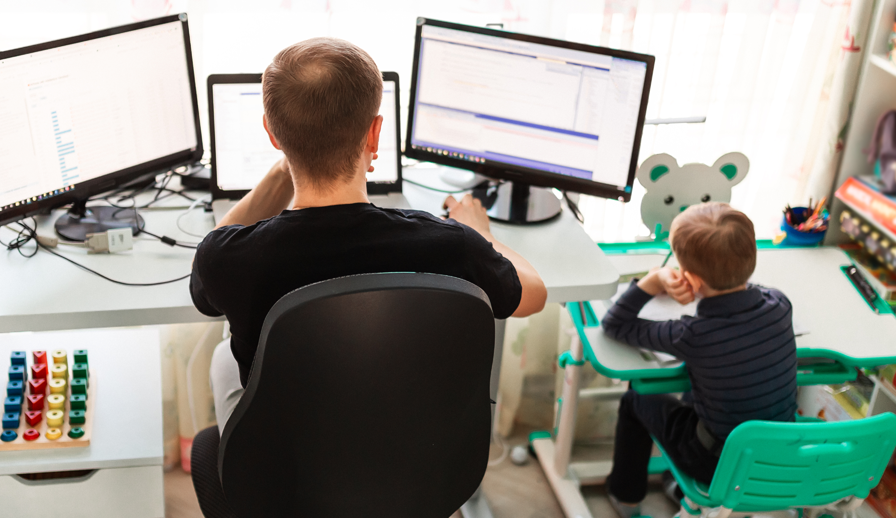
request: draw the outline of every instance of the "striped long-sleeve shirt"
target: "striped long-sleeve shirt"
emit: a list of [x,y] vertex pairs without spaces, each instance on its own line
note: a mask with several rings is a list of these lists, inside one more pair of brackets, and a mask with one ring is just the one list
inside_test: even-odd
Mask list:
[[608,336],[631,345],[669,353],[684,361],[691,383],[695,411],[710,431],[723,440],[739,423],[749,420],[793,421],[796,409],[796,378],[797,362],[790,301],[778,290],[751,285],[745,290],[703,299],[699,302],[696,316],[662,322],[639,319],[637,314],[652,297],[634,283],[608,311],[601,323]]

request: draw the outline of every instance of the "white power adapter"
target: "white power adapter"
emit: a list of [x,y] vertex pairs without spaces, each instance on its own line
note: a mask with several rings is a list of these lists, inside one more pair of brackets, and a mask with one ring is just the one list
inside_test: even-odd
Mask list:
[[131,250],[133,247],[133,236],[131,227],[116,229],[110,229],[105,232],[86,235],[87,239],[85,242],[89,250],[89,253],[111,253]]

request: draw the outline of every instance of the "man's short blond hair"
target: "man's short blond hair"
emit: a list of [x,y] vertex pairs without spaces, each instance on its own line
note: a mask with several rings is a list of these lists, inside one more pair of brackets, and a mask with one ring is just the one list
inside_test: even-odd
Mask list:
[[262,82],[265,115],[269,129],[277,140],[291,165],[302,170],[305,179],[316,189],[329,189],[338,181],[350,181],[366,141],[366,134],[378,113],[382,99],[382,76],[375,62],[365,51],[346,41],[333,38],[314,38],[290,46],[278,53],[265,71]]
[[697,274],[711,289],[724,290],[735,288],[746,283],[755,269],[757,251],[753,224],[745,214],[734,209],[726,203],[712,202],[690,206],[672,221],[670,237],[671,245],[682,270]]

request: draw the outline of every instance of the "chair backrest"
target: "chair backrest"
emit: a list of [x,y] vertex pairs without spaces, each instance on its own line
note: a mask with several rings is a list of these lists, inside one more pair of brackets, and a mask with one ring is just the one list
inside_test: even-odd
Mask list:
[[804,423],[787,423],[760,421],[749,421],[737,426],[727,439],[709,490],[710,500],[723,503],[726,508],[745,511],[778,510],[793,507],[823,506],[849,496],[864,498],[877,484],[896,446],[896,415],[887,413],[864,419],[842,422]]
[[219,473],[228,503],[239,516],[402,516],[447,518],[475,492],[486,470],[490,438],[489,383],[496,331],[490,304],[483,290],[465,280],[433,274],[391,273],[344,277],[307,286],[287,294],[276,303],[266,317],[246,391],[225,426],[219,452]]

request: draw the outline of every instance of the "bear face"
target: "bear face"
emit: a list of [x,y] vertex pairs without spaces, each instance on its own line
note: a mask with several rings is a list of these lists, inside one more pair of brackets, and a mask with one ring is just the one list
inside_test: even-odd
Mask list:
[[691,205],[712,201],[729,202],[731,197],[731,188],[743,180],[749,169],[749,162],[746,156],[738,152],[732,152],[721,156],[712,166],[696,163],[692,163],[679,166],[675,158],[667,154],[657,154],[646,159],[637,170],[636,178],[647,191],[641,203],[641,211],[642,221],[659,240],[667,237],[673,219],[681,212]]

